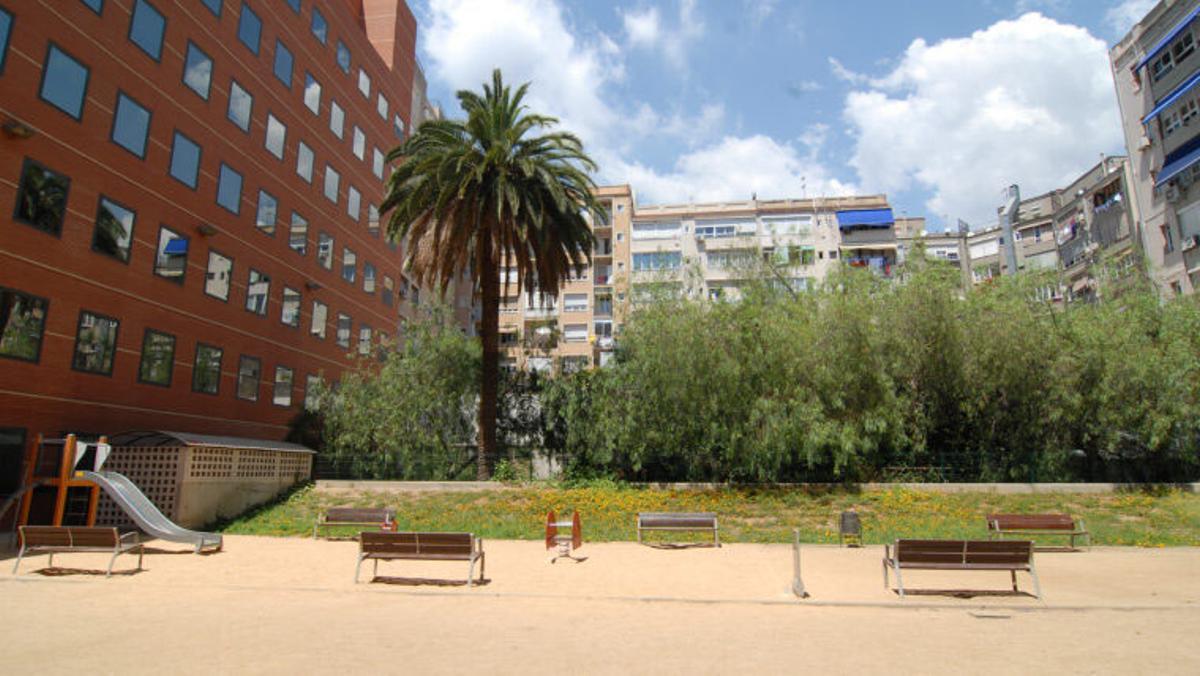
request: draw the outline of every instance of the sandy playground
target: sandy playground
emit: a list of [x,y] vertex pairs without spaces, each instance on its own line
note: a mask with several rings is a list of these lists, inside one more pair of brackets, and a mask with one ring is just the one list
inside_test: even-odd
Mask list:
[[[549,562],[540,541],[485,541],[486,582],[465,588],[466,562],[384,562],[374,583],[353,583],[356,542],[226,535],[225,551],[200,557],[175,544],[151,542],[143,571],[134,573],[136,556],[121,556],[112,579],[104,579],[105,554],[62,554],[49,569],[45,554],[25,559],[17,576],[11,574],[15,551],[0,551],[0,639],[7,673],[145,673],[161,671],[243,673],[553,673],[903,672],[908,673],[1200,673],[1200,654],[1194,642],[1200,627],[1200,549],[1100,548],[1078,553],[1040,553],[1035,557],[1045,598],[1011,594],[1007,572],[905,572],[905,584],[915,592],[902,600],[882,586],[881,548],[804,547],[802,576],[812,598],[801,601],[791,594],[791,546],[728,543],[721,548],[660,549],[629,543],[584,544],[585,563]],[[1033,590],[1028,575],[1018,574],[1022,590]]]

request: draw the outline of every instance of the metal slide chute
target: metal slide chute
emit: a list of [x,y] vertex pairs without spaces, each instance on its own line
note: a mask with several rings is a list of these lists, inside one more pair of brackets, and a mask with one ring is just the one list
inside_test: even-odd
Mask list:
[[163,540],[194,545],[197,554],[206,548],[221,549],[223,543],[221,534],[198,532],[182,528],[166,517],[145,495],[135,484],[122,474],[110,472],[79,471],[76,475],[98,485],[137,525],[140,529],[149,535]]

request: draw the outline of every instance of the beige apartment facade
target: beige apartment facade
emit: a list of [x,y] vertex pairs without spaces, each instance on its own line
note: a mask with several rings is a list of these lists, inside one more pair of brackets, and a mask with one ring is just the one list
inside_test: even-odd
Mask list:
[[1160,0],[1109,53],[1129,160],[1131,209],[1135,239],[1140,237],[1152,280],[1165,297],[1193,293],[1200,282],[1200,187],[1195,186],[1200,175],[1200,60],[1197,50],[1200,26],[1200,0]]

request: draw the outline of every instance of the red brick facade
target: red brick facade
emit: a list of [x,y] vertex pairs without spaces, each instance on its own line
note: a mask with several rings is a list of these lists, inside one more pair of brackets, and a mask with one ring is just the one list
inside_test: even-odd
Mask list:
[[[110,433],[138,427],[280,439],[303,406],[307,376],[339,377],[365,326],[394,338],[413,304],[401,271],[401,252],[371,230],[368,208],[380,202],[384,185],[376,173],[375,149],[385,153],[398,143],[397,116],[407,131],[414,80],[416,21],[402,0],[222,0],[0,0],[0,9],[13,17],[0,72],[0,118],[9,128],[0,139],[0,285],[50,301],[37,362],[0,357],[0,427],[54,435],[61,432]],[[57,236],[15,218],[22,169],[27,157],[70,179],[65,218]],[[81,309],[120,320],[112,375],[89,374],[72,368]],[[52,44],[88,69],[86,97],[78,120],[44,98],[43,70]],[[93,234],[101,195],[136,212],[128,263],[93,251]],[[151,112],[144,159],[111,140],[119,91]],[[138,380],[144,335],[149,328],[176,337],[169,387]],[[189,238],[186,272],[182,284],[154,273],[162,224]],[[223,349],[219,389],[216,395],[193,392],[193,366],[198,342]],[[168,175],[176,130],[200,146],[199,176],[195,190]],[[182,80],[190,42],[213,61],[207,101]],[[210,249],[234,260],[227,301],[204,292]],[[262,360],[256,402],[236,397],[239,358],[244,355]],[[272,279],[265,317],[246,310],[248,276],[252,267]],[[248,133],[228,118],[231,79],[254,97]],[[216,202],[222,164],[242,176],[237,215]],[[242,14],[247,5],[262,20],[257,55],[238,38]],[[260,189],[278,201],[273,236],[255,227]],[[131,40],[133,34],[154,33],[155,14],[166,19],[158,60]],[[276,366],[293,369],[290,406],[272,403]],[[280,321],[284,287],[301,293],[299,326]],[[268,114],[287,127],[280,160],[265,145]],[[293,211],[308,221],[306,253],[288,246]],[[296,167],[300,141],[314,154],[311,183],[298,176]],[[332,270],[317,262],[318,236],[323,232],[334,237]],[[275,74],[279,42],[292,54],[289,88]],[[324,340],[312,334],[313,301],[328,306]],[[351,348],[336,345],[338,314],[352,317]],[[308,73],[321,84],[317,113],[305,105]],[[342,278],[345,246],[357,255],[355,282]],[[336,203],[326,197],[326,165],[339,174]],[[345,113],[341,139],[330,129],[333,100]],[[315,6],[327,26],[323,44],[312,27]],[[377,268],[373,293],[363,287],[367,263]],[[348,74],[338,64],[339,41],[352,57]],[[351,187],[361,195],[357,218],[348,214]],[[356,127],[366,136],[361,159],[355,153]],[[360,70],[369,80],[369,96],[360,91]],[[133,28],[133,13],[144,11],[146,21]],[[391,305],[384,301],[388,279],[393,286]],[[381,115],[380,94],[387,102],[386,116]],[[220,6],[219,17],[205,5]]]

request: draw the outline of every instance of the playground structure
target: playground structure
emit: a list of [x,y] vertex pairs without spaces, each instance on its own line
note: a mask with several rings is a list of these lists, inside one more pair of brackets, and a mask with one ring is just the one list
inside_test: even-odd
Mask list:
[[[46,438],[40,434],[27,455],[21,487],[0,508],[0,519],[10,507],[18,509],[17,525],[78,526],[95,526],[101,490],[144,532],[159,539],[193,545],[197,554],[206,548],[222,548],[222,537],[218,534],[197,532],[181,528],[165,516],[133,482],[119,473],[99,471],[111,449],[105,436],[93,445],[80,442],[74,434],[61,438]],[[77,470],[81,465],[92,468]]]
[[[554,563],[560,558],[566,558],[578,562],[585,561],[586,557],[574,557],[572,553],[582,547],[582,530],[579,512],[574,510],[571,521],[557,522],[554,510],[547,513],[545,541],[547,550],[556,549],[556,553],[550,558],[550,563]],[[559,529],[565,529],[570,528],[569,534],[559,532]]]

